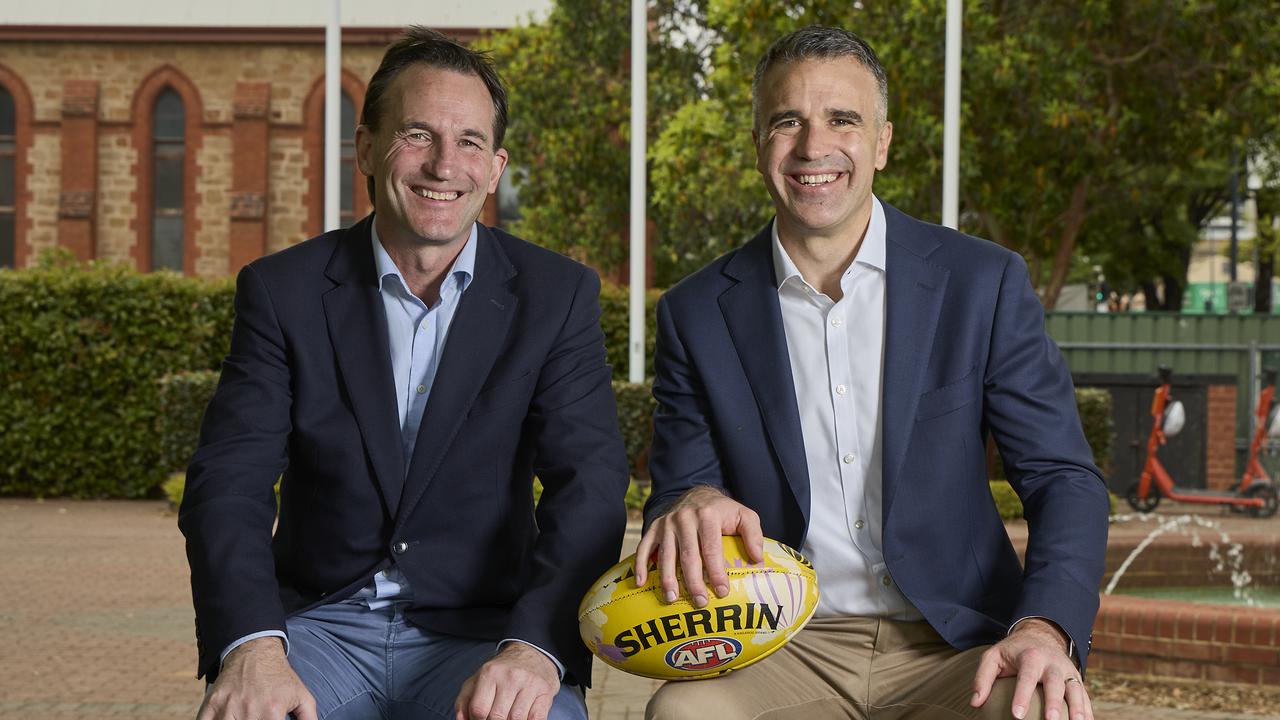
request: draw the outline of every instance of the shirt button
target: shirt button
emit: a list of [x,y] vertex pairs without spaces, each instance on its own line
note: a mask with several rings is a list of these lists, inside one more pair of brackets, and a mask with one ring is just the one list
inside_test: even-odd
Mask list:
[[854,528],[859,530],[863,529],[865,524],[863,520],[860,519],[854,522]]
[[395,554],[403,554],[407,551],[409,546],[407,542],[402,541],[395,543],[392,547],[392,549]]
[[426,386],[421,384],[417,386],[416,390],[418,394],[424,394],[426,391]]
[[834,317],[829,321],[833,327],[840,327],[842,324],[842,319],[839,317]]
[[882,578],[882,584],[887,587],[891,585],[892,583],[891,577],[887,575]]
[[848,453],[843,456],[842,460],[845,464],[849,464],[853,463],[855,459],[855,455],[852,453]]
[[838,384],[835,389],[837,394],[842,395],[846,394],[848,388],[843,384]]

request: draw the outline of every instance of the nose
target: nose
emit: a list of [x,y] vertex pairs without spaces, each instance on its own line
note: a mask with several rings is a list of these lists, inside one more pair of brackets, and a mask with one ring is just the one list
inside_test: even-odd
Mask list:
[[433,144],[423,156],[422,161],[422,170],[429,177],[446,180],[452,178],[455,172],[458,149],[451,143],[442,142]]
[[795,153],[800,159],[813,160],[824,158],[831,153],[831,135],[828,129],[823,125],[819,124],[806,124],[801,130],[795,146]]

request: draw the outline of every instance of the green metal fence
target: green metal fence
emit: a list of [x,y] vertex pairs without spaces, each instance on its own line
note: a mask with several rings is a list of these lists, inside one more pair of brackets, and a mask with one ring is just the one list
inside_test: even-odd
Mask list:
[[1280,368],[1280,316],[1192,315],[1172,313],[1098,313],[1060,312],[1046,314],[1046,329],[1062,350],[1073,374],[1133,374],[1153,377],[1158,365],[1168,365],[1181,375],[1231,375],[1237,378],[1237,447],[1245,445],[1252,429],[1252,413],[1260,387],[1260,375],[1264,368]]

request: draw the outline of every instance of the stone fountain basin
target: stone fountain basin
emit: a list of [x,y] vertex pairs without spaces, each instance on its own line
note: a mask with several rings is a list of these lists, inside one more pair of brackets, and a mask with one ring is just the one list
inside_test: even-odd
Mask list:
[[[1153,599],[1120,594],[1102,595],[1094,632],[1089,668],[1104,671],[1275,686],[1280,685],[1280,609],[1210,604],[1172,599]],[[1189,527],[1186,535],[1174,531],[1158,537],[1134,559],[1117,584],[1116,590],[1194,586],[1232,588],[1231,572],[1211,556],[1211,543],[1218,542],[1220,558],[1228,551],[1217,531],[1198,527],[1199,545],[1195,545]],[[1280,589],[1280,516],[1263,521],[1214,511],[1200,513],[1199,518],[1219,524],[1232,543],[1241,544],[1239,569],[1248,573],[1251,587]],[[1110,529],[1103,589],[1120,566],[1161,521],[1193,512],[1197,509],[1185,506],[1161,507],[1154,520],[1113,523]],[[1020,554],[1025,550],[1026,524],[1012,521],[1007,528]]]

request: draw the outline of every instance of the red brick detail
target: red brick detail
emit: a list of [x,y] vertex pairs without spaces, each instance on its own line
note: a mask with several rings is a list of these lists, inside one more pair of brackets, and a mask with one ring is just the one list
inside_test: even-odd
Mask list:
[[270,102],[270,83],[237,82],[233,104],[233,116],[238,119],[267,118]]
[[1276,629],[1280,624],[1280,610],[1203,605],[1166,600],[1152,600],[1123,596],[1103,596],[1094,628],[1094,640],[1090,660],[1091,667],[1110,671],[1251,684],[1276,683],[1280,678],[1280,650],[1274,644]]
[[14,267],[20,268],[25,266],[32,260],[29,239],[33,223],[26,209],[33,200],[33,195],[28,181],[33,169],[29,166],[28,151],[32,143],[33,123],[33,106],[30,91],[21,77],[0,62],[0,85],[13,99],[15,110],[15,208]]
[[150,271],[151,255],[154,173],[153,113],[156,99],[165,88],[172,88],[182,99],[185,113],[184,176],[184,275],[194,275],[199,250],[195,240],[200,226],[195,211],[202,200],[196,190],[196,179],[202,171],[196,159],[203,143],[203,129],[204,108],[197,88],[180,70],[165,64],[146,77],[135,92],[131,109],[133,144],[137,151],[137,163],[132,170],[138,182],[133,198],[137,211],[132,229],[137,239],[132,253],[138,268],[143,271]]
[[62,116],[95,116],[97,112],[99,89],[98,82],[94,80],[69,80],[64,83],[62,102]]
[[233,274],[238,272],[242,267],[265,253],[267,236],[266,192],[268,188],[269,157],[268,112],[270,101],[270,83],[239,82],[236,86],[234,101],[235,110],[232,128],[232,168],[231,223],[229,243],[228,271]]
[[[323,232],[324,192],[324,131],[325,79],[323,73],[314,82],[304,102],[303,111],[303,142],[307,160],[305,175],[308,189],[303,194],[307,210],[307,223],[304,229],[307,236],[314,236]],[[348,70],[343,68],[340,79],[341,91],[352,99],[357,113],[357,124],[363,120],[361,116],[366,88],[365,83]],[[366,177],[359,172],[358,163],[354,170],[354,216],[359,219],[372,211],[372,204],[365,189],[367,184]]]
[[83,219],[92,217],[94,198],[92,191],[62,191],[59,196],[58,217],[62,219]]
[[260,220],[264,218],[266,213],[266,197],[264,192],[233,192],[231,196],[231,210],[230,215],[233,220]]
[[69,80],[64,83],[63,92],[61,134],[61,191],[59,201],[58,240],[60,245],[69,249],[83,262],[95,258],[95,219],[92,211],[97,190],[98,127],[97,120],[98,82],[91,80]]
[[1236,407],[1237,395],[1236,385],[1210,385],[1207,390],[1207,441],[1206,464],[1206,486],[1210,489],[1225,489],[1236,483],[1235,470]]

